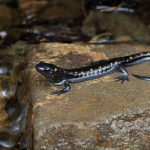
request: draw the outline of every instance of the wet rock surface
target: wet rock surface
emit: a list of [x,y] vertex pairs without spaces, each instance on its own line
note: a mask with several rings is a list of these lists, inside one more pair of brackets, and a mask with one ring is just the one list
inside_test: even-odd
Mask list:
[[29,35],[28,36],[28,42],[36,43],[47,42],[67,42],[84,41],[88,41],[90,38],[84,34],[82,33],[81,28],[81,22],[82,18],[81,17],[75,18],[63,17],[59,17],[57,18],[51,19],[47,22],[48,21],[42,23],[38,27],[37,25],[32,27],[29,29],[28,30]]
[[[49,5],[47,5],[47,7],[39,14],[38,19],[44,19],[49,20],[50,18],[61,17],[77,17],[81,15],[82,15],[81,5],[80,0],[75,0],[77,1],[71,0],[69,2],[65,0],[54,0],[53,3],[49,3]],[[52,9],[49,9],[50,8]]]
[[[86,18],[83,23],[82,32],[89,36],[93,37],[94,36],[98,33],[101,32],[109,32],[113,34],[116,38],[118,36],[129,35],[135,40],[142,41],[146,41],[150,40],[149,31],[148,33],[148,28],[135,16],[127,13],[115,12],[108,13],[106,12],[101,13],[97,11],[90,11],[89,15]],[[135,24],[132,23],[134,22]]]
[[0,5],[0,31],[7,29],[8,27],[15,26],[19,25],[21,22],[21,17],[20,19],[19,11],[16,10],[12,8],[10,8],[4,5]]
[[[150,148],[149,139],[150,127],[150,103],[149,99],[150,95],[149,91],[150,83],[136,79],[131,74],[145,75],[149,75],[149,62],[140,64],[126,68],[129,74],[130,82],[126,82],[122,84],[119,82],[114,82],[114,78],[120,73],[115,73],[104,77],[84,82],[71,84],[71,91],[59,96],[51,95],[51,92],[62,88],[63,87],[54,86],[49,80],[45,78],[35,70],[35,66],[40,60],[57,65],[63,68],[70,68],[83,67],[85,64],[102,59],[108,59],[121,56],[125,56],[136,53],[145,51],[150,51],[150,45],[128,44],[121,44],[115,45],[111,44],[107,45],[86,45],[64,44],[52,43],[50,44],[42,44],[32,47],[29,52],[27,58],[29,63],[28,68],[28,89],[28,95],[23,96],[22,100],[28,97],[33,107],[33,114],[32,118],[34,135],[33,137],[34,149],[84,149],[99,150],[118,149],[149,150]],[[23,88],[21,84],[20,88]]]
[[47,2],[48,1],[35,1],[31,0],[33,1],[26,1],[21,3],[20,1],[20,4],[19,9],[20,9],[22,13],[27,15],[32,14],[37,12],[46,6]]

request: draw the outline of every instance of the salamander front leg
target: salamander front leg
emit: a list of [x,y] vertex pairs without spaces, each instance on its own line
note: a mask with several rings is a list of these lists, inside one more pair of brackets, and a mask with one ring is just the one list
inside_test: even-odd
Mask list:
[[57,96],[62,95],[60,94],[65,93],[69,91],[70,91],[71,87],[70,86],[66,81],[64,84],[64,88],[62,90],[56,91],[51,92],[51,95],[57,94]]
[[122,66],[118,66],[118,68],[122,75],[115,78],[116,79],[118,80],[114,80],[116,81],[114,82],[121,81],[121,85],[125,80],[129,81],[128,74],[124,67]]

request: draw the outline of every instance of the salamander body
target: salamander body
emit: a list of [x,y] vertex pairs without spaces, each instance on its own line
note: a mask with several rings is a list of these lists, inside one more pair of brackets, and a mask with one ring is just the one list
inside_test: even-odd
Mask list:
[[[71,88],[69,84],[69,83],[80,82],[81,82],[97,78],[108,75],[116,71],[119,71],[122,75],[115,78],[116,79],[115,83],[117,81],[121,81],[122,84],[125,80],[129,81],[128,74],[126,70],[125,71],[125,67],[135,65],[139,63],[145,62],[150,60],[150,52],[142,52],[144,53],[140,53],[128,56],[115,58],[108,60],[101,60],[97,62],[95,62],[88,66],[80,68],[72,69],[65,69],[55,66],[56,65],[46,63],[42,61],[38,63],[35,67],[37,71],[46,77],[51,78],[53,81],[55,85],[62,85],[65,87],[61,90],[52,92],[51,94],[55,94],[60,95],[60,94],[68,92]],[[150,81],[150,76],[143,76],[133,75],[136,77],[140,79],[147,80],[149,79]]]

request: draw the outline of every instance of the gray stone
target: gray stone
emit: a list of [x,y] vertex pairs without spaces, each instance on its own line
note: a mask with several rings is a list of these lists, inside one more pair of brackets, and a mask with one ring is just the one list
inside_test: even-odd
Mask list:
[[[26,78],[26,82],[21,85],[18,90],[22,90],[22,100],[20,95],[20,101],[28,100],[32,103],[33,109],[33,115],[32,117],[34,137],[33,141],[35,150],[46,149],[59,149],[64,150],[69,149],[84,150],[117,149],[124,149],[149,150],[150,148],[149,140],[150,126],[149,118],[150,114],[149,106],[150,88],[150,83],[135,78],[131,74],[145,75],[149,74],[149,62],[133,66],[126,68],[129,74],[130,82],[126,82],[122,84],[119,82],[114,82],[114,78],[119,74],[117,72],[107,76],[84,82],[71,84],[71,91],[68,92],[59,96],[55,95],[51,95],[51,91],[63,88],[61,87],[55,86],[46,78],[45,78],[35,70],[35,66],[40,60],[57,65],[63,68],[72,68],[81,67],[88,63],[102,59],[108,59],[116,57],[125,56],[145,51],[150,51],[150,46],[146,45],[126,44],[121,44],[115,45],[111,44],[107,45],[85,45],[49,43],[48,44],[41,44],[37,46],[31,47],[27,57],[28,63],[28,78]],[[25,91],[26,95],[23,97]]]

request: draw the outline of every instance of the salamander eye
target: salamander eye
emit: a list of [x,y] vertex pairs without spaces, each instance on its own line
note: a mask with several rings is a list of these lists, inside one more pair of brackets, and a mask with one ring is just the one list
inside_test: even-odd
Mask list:
[[45,62],[44,61],[40,61],[39,64],[44,64]]

